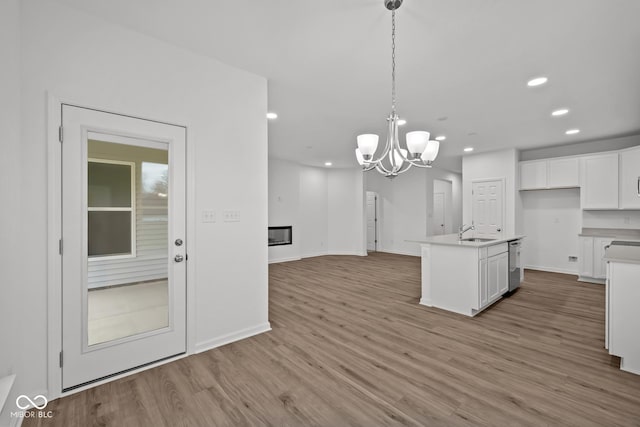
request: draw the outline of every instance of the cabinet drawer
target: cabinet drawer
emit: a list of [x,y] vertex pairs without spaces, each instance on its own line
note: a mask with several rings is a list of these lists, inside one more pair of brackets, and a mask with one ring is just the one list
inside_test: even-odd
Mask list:
[[509,251],[508,250],[508,244],[509,243],[506,242],[502,243],[490,246],[487,249],[487,256],[489,257]]

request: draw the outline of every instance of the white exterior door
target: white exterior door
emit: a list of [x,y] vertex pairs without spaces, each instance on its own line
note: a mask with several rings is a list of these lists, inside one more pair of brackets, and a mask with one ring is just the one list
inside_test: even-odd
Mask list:
[[62,330],[62,388],[66,390],[186,351],[186,263],[185,222],[186,130],[182,127],[71,106],[63,104],[62,111]]
[[445,193],[434,193],[433,216],[433,235],[441,235],[445,234]]
[[504,185],[502,180],[497,180],[493,181],[477,181],[472,183],[472,218],[475,229],[475,234],[482,236],[492,236],[499,235],[503,229],[503,221],[504,209],[503,205],[504,193]]
[[377,251],[377,197],[376,193],[372,192],[366,192],[367,200],[367,206],[366,210],[367,216],[367,251]]

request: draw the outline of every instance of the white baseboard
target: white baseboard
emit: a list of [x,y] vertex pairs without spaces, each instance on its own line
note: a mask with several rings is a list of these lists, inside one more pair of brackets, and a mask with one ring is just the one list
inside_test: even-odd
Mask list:
[[330,251],[327,255],[348,256],[367,256],[367,252],[365,251],[364,253],[359,251]]
[[262,333],[270,331],[271,327],[269,322],[264,323],[238,331],[234,332],[209,340],[196,344],[195,353],[200,353],[206,351],[256,335]]
[[394,250],[385,249],[377,251],[387,253],[402,255],[418,257],[422,256],[421,255],[420,253],[415,253],[406,251]]
[[324,251],[326,252],[319,252],[303,254],[302,253],[301,258],[309,258],[328,255],[328,252]]
[[537,266],[526,265],[527,266],[524,266],[525,271],[527,269],[539,271],[558,273],[571,275],[578,276],[578,271],[574,271],[565,269],[560,269],[551,267]]
[[284,257],[286,258],[282,258],[270,259],[268,262],[269,264],[276,263],[288,262],[293,261],[297,261],[301,259],[301,257]]
[[430,299],[421,298],[419,302],[420,305],[422,305],[426,306],[431,307],[433,306]]

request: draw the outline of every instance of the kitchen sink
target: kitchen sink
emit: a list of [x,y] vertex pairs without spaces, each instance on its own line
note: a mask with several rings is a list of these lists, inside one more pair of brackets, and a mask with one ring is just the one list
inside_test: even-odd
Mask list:
[[461,241],[468,242],[487,242],[492,241],[497,239],[485,238],[463,238],[465,239],[461,239]]

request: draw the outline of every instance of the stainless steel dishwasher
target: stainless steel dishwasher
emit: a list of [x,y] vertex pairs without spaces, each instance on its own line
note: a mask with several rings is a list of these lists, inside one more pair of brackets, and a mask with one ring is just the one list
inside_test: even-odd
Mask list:
[[521,240],[514,240],[509,242],[509,294],[513,293],[520,285],[521,281],[521,261],[520,257],[521,249]]

